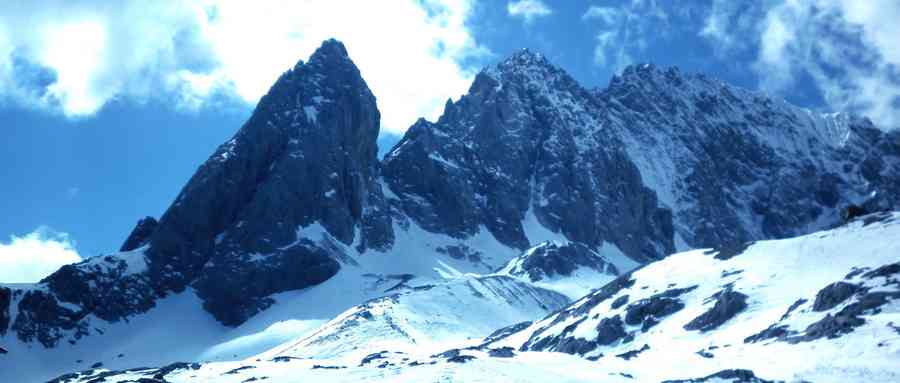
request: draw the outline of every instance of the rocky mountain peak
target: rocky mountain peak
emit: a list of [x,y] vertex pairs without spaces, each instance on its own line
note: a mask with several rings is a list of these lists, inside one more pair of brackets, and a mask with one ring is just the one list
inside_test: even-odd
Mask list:
[[[376,140],[380,118],[374,97],[341,43],[329,39],[318,48],[307,63],[300,63],[282,75],[262,99],[247,123],[212,155],[185,187],[176,201],[163,216],[152,238],[149,253],[151,264],[166,265],[177,259],[181,264],[162,275],[182,274],[174,285],[186,283],[214,254],[244,252],[254,249],[264,253],[272,252],[274,245],[290,243],[296,239],[296,227],[322,221],[322,225],[339,240],[348,243],[353,242],[354,230],[360,219],[376,164]],[[276,207],[280,203],[290,205],[292,209]],[[265,212],[274,209],[280,213],[274,215]]]
[[389,247],[394,237],[384,198],[375,179],[377,171],[376,142],[380,121],[375,99],[341,43],[329,39],[305,62],[301,62],[283,74],[261,100],[249,119],[233,137],[219,147],[197,171],[158,222],[150,218],[141,221],[123,246],[121,255],[103,257],[64,267],[41,282],[48,286],[27,293],[14,326],[21,340],[37,340],[51,348],[68,330],[87,328],[83,318],[95,317],[108,321],[116,321],[150,310],[158,299],[191,287],[204,302],[204,308],[225,325],[237,325],[273,303],[270,294],[312,286],[326,280],[339,271],[344,254],[334,246],[323,246],[318,242],[325,237],[335,243],[353,244],[361,253],[367,249]]
[[650,79],[657,78],[661,76],[665,76],[671,78],[682,77],[682,74],[680,70],[677,66],[673,66],[666,68],[658,66],[652,63],[640,63],[638,64],[632,64],[625,67],[619,76],[613,76],[628,79]]
[[[565,72],[538,54],[523,49],[495,66],[484,69],[475,79],[468,94],[445,108],[445,113],[435,124],[420,122],[413,126],[382,163],[386,180],[395,193],[420,197],[404,203],[405,212],[426,229],[464,237],[475,234],[483,225],[504,245],[521,249],[534,245],[539,238],[529,235],[523,223],[532,214],[541,225],[569,239],[597,247],[605,242],[613,243],[629,256],[642,261],[660,257],[673,248],[667,212],[657,209],[654,193],[643,187],[636,167],[624,154],[617,140],[604,131],[598,119],[599,113],[589,93]],[[610,199],[641,206],[633,210],[610,210]],[[610,214],[619,216],[616,227],[610,225]]]
[[539,67],[553,67],[553,64],[549,62],[543,54],[534,51],[527,48],[523,48],[511,54],[507,59],[501,61],[497,67],[506,68],[518,67],[519,68],[536,66]]
[[683,73],[678,67],[674,66],[665,68],[649,63],[642,64],[632,64],[623,69],[619,74],[614,74],[606,88],[596,88],[591,92],[598,95],[619,95],[633,92],[652,93],[662,96],[668,94],[679,95],[695,93],[699,90],[716,93],[725,84],[718,80],[701,75]]
[[158,224],[155,218],[149,216],[139,220],[137,224],[126,240],[120,248],[122,252],[134,250],[146,244],[152,234],[155,230]]
[[520,92],[524,91],[534,94],[547,94],[562,91],[570,91],[581,88],[566,72],[552,63],[543,55],[527,49],[523,49],[514,53],[504,60],[495,65],[484,68],[477,76],[469,91],[469,95],[484,95],[499,92],[505,89],[514,90]]
[[353,71],[359,72],[356,66],[342,42],[334,39],[330,39],[324,41],[313,53],[305,64],[300,60],[294,68],[295,70],[304,65],[314,68],[320,71],[326,70]]
[[311,55],[310,60],[312,62],[320,60],[343,60],[350,61],[350,58],[346,48],[342,42],[333,38],[331,38],[324,41],[318,49]]
[[[393,238],[388,211],[380,188],[375,182],[377,170],[377,136],[381,118],[374,97],[341,42],[328,39],[308,60],[283,75],[264,98],[245,126],[202,167],[170,210],[161,220],[157,236],[172,236],[163,227],[175,227],[178,233],[191,233],[191,239],[179,242],[201,247],[191,251],[191,258],[198,259],[200,270],[192,285],[204,300],[206,308],[225,324],[239,324],[273,302],[267,296],[276,292],[297,289],[326,280],[336,273],[344,254],[316,246],[321,231],[338,242],[355,246],[360,251],[389,246]],[[166,262],[176,252],[153,241],[149,255]],[[263,286],[247,289],[255,275],[267,274],[269,281]],[[199,231],[192,221],[208,222],[204,215],[220,219]],[[194,204],[199,204],[198,211],[179,213]]]

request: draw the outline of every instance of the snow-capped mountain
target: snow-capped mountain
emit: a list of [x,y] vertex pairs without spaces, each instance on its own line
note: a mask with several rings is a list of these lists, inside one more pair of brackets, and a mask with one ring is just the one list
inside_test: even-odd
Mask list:
[[864,206],[869,211],[896,209],[900,201],[900,131],[885,133],[875,128],[869,120],[842,114],[818,114],[757,92],[745,90],[706,76],[681,73],[677,68],[662,69],[646,64],[626,68],[622,74],[613,78],[608,87],[591,91],[603,110],[601,122],[620,136],[630,157],[639,166],[643,182],[656,192],[661,205],[673,210],[675,231],[684,247],[710,247],[759,239],[789,237],[821,229],[838,222],[841,208],[851,204]]
[[639,262],[658,259],[674,250],[671,213],[658,203],[655,193],[642,183],[640,173],[614,131],[604,128],[599,119],[601,112],[589,93],[565,72],[549,63],[543,56],[524,50],[477,75],[468,93],[455,103],[448,102],[443,116],[434,124],[421,120],[412,126],[401,141],[386,156],[383,162],[385,181],[395,193],[403,198],[403,210],[424,228],[465,236],[484,226],[502,243],[521,249],[529,246],[522,223],[533,215],[543,227],[594,248],[609,243]]
[[[99,363],[111,370],[181,361],[213,362],[213,371],[259,355],[259,360],[350,360],[365,352],[390,360],[424,350],[439,353],[453,347],[478,347],[483,340],[531,351],[534,343],[508,343],[552,319],[525,325],[615,280],[601,292],[653,267],[671,268],[674,251],[700,247],[741,250],[746,241],[790,237],[838,225],[845,205],[861,205],[860,211],[900,210],[900,132],[883,133],[864,119],[837,114],[821,115],[702,76],[644,66],[629,67],[605,89],[587,90],[541,55],[524,50],[478,74],[467,95],[448,103],[439,121],[418,120],[380,162],[375,154],[380,118],[373,96],[342,43],[331,40],[279,78],[241,129],[202,165],[160,219],[141,219],[120,250],[65,267],[38,283],[0,286],[0,364],[20,366],[16,369],[0,368],[0,380],[38,381]],[[715,288],[708,279],[697,279],[697,288],[666,298],[675,301]],[[355,343],[396,346],[391,356]],[[710,299],[739,300],[746,292],[730,290]],[[468,360],[458,350],[437,358]],[[183,364],[168,370],[189,373],[193,365]],[[580,365],[583,359],[552,355]]]
[[[241,361],[175,365],[119,371],[95,370],[62,378],[58,382],[87,382],[102,376],[109,382],[137,381],[143,377],[147,382],[350,381],[579,382],[776,382],[896,382],[900,377],[900,257],[900,212],[864,216],[838,228],[789,239],[758,241],[744,246],[694,250],[676,254],[623,275],[607,285],[542,319],[505,327],[479,340],[459,338],[474,321],[468,315],[494,316],[508,309],[448,305],[447,299],[474,302],[483,299],[496,304],[490,277],[470,277],[429,289],[436,292],[423,300],[414,291],[405,296],[379,299],[351,309],[305,337]],[[457,335],[452,343],[446,335],[445,328]],[[476,291],[490,295],[471,300]],[[472,286],[471,294],[455,287]]]

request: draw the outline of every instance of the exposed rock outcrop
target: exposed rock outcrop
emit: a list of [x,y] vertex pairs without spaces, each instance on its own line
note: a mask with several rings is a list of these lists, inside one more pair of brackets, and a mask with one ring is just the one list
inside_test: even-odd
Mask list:
[[123,252],[134,250],[146,244],[150,237],[158,226],[158,221],[154,218],[149,216],[142,219],[140,219],[119,250]]

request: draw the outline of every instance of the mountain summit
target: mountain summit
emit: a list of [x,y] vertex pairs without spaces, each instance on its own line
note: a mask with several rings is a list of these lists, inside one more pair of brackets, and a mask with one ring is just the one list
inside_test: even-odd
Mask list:
[[[221,322],[207,327],[242,335],[300,317],[311,319],[333,318],[348,308],[367,302],[354,316],[337,318],[330,331],[351,329],[378,309],[393,312],[375,327],[405,339],[421,340],[410,324],[408,304],[446,318],[456,314],[427,304],[432,297],[497,313],[476,323],[440,322],[462,331],[507,325],[561,308],[573,290],[583,292],[679,250],[702,247],[739,248],[749,241],[794,236],[838,225],[842,207],[853,204],[870,211],[900,208],[900,132],[882,133],[867,120],[839,114],[819,114],[703,76],[647,65],[629,67],[606,88],[588,90],[541,55],[524,49],[479,73],[465,96],[449,102],[437,123],[419,119],[381,161],[376,158],[380,116],[374,97],[342,43],[329,39],[308,58],[281,75],[244,125],[201,166],[159,220],[142,219],[119,252],[64,267],[37,284],[0,287],[0,335],[13,344],[11,356],[24,363],[43,349],[118,352],[105,333],[129,333],[127,322],[178,308]],[[53,359],[45,374],[71,369],[68,359]],[[588,274],[591,286],[563,281]],[[497,302],[514,302],[514,311],[496,307]]]

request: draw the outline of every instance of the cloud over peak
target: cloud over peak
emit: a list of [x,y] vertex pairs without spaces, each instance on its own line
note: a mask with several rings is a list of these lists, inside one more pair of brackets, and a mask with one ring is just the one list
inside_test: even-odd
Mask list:
[[596,25],[598,29],[595,36],[596,43],[593,54],[594,64],[600,66],[609,66],[615,71],[620,71],[635,61],[633,55],[642,53],[648,46],[647,38],[653,34],[660,35],[661,26],[668,23],[669,14],[654,0],[647,1],[641,0],[631,0],[618,7],[596,6],[590,6],[581,17],[582,21]]
[[[59,1],[48,3],[17,2],[0,14],[0,99],[76,117],[92,115],[109,102],[119,99],[142,102],[155,97],[165,100],[176,100],[175,108],[197,109],[222,96],[252,105],[264,94],[281,73],[308,56],[324,40],[332,37],[344,41],[378,99],[385,130],[402,133],[417,117],[437,118],[446,99],[464,93],[475,71],[462,65],[463,61],[488,52],[474,40],[465,23],[473,11],[469,0],[440,0],[380,2],[319,1],[307,2],[272,0],[253,2],[206,0],[197,2],[90,1],[73,3]],[[26,81],[25,72],[43,73],[42,81]]]

